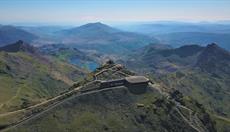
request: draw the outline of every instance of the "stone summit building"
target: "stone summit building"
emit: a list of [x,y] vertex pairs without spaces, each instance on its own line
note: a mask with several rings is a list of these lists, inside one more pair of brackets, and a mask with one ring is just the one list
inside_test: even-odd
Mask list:
[[139,94],[147,92],[146,91],[149,80],[149,79],[143,76],[129,76],[131,77],[126,77],[122,79],[106,81],[101,81],[101,83],[100,87],[103,88],[114,87],[119,86],[123,86],[127,87],[130,92],[135,94]]
[[131,77],[127,77],[123,80],[125,80],[125,85],[129,90],[131,92],[135,94],[138,94],[145,93],[148,85],[149,79],[143,76],[129,76]]

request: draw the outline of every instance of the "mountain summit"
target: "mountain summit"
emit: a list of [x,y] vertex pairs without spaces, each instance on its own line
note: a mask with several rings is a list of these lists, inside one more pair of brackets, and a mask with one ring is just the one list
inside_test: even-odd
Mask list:
[[199,67],[203,70],[208,72],[211,73],[220,74],[220,72],[224,74],[230,74],[230,69],[229,71],[230,65],[230,52],[227,51],[219,47],[217,44],[213,43],[211,44],[209,44],[202,53],[198,56],[197,65]]
[[95,23],[90,23],[83,25],[79,27],[74,28],[67,30],[65,30],[61,31],[61,34],[63,34],[63,33],[67,35],[78,35],[82,36],[89,35],[99,35],[103,33],[112,33],[119,32],[119,30],[111,27],[107,25],[103,24],[99,22]]
[[81,30],[81,29],[85,30],[89,30],[94,31],[95,30],[99,30],[111,33],[118,32],[121,30],[116,29],[102,23],[98,22],[96,23],[89,23],[85,25],[81,26],[76,29]]
[[2,47],[0,47],[0,51],[13,52],[17,52],[21,51],[29,53],[33,53],[37,52],[35,48],[32,46],[26,43],[21,40],[18,40],[18,41],[12,44]]
[[77,27],[60,31],[59,33],[58,31],[60,41],[64,44],[71,45],[72,47],[76,47],[80,49],[84,49],[97,50],[98,52],[105,53],[120,53],[128,52],[134,49],[137,49],[146,45],[150,43],[156,43],[158,41],[156,39],[145,35],[123,31],[98,22],[96,23],[90,23]]

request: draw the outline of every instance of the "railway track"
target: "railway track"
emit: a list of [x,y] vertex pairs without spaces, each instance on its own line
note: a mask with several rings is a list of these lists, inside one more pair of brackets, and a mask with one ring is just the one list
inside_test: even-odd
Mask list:
[[1,130],[0,130],[1,132],[5,132],[11,129],[15,128],[28,122],[29,121],[30,121],[37,118],[50,111],[54,108],[62,104],[64,104],[64,103],[77,97],[81,97],[82,96],[91,94],[105,91],[118,89],[122,89],[127,88],[123,86],[119,86],[117,87],[113,87],[99,90],[91,91],[77,95],[75,95],[66,99],[63,100],[48,107],[48,108],[41,112],[34,115],[28,117],[12,125],[10,125],[7,127]]
[[[99,81],[97,77],[107,71],[112,71],[112,72],[121,74],[127,77],[127,76],[131,76],[127,74],[122,72],[122,71],[114,69],[115,67],[116,69],[116,65],[99,72],[95,74],[95,80],[84,85],[76,88],[75,89],[63,94],[41,103],[34,106],[32,106],[28,108],[12,112],[1,114],[0,113],[0,117],[24,111],[38,107],[38,108],[43,106],[44,105],[48,105],[40,111],[36,113],[26,117],[16,122],[11,124],[5,128],[1,129],[0,131],[3,132],[4,132],[17,127],[26,123],[43,115],[62,104],[77,97],[78,97],[95,93],[105,91],[117,89],[126,88],[124,85],[119,86],[115,86],[103,87],[102,88],[98,87],[92,87],[88,89],[87,88],[87,85],[89,85]],[[161,90],[161,88],[156,84],[149,82],[148,85],[149,86],[152,88],[156,89],[157,91],[168,99],[172,100],[175,103],[176,107],[175,109],[179,114],[182,118],[186,122],[193,128],[197,131],[199,132],[203,132],[203,130],[193,125],[193,123],[191,120],[191,113],[193,113],[194,112],[190,109],[182,105],[178,102],[172,99],[170,99],[170,95],[167,93]],[[180,112],[179,108],[181,108],[185,109],[189,111],[190,115],[189,114],[190,119],[188,119]],[[113,81],[108,81],[111,82]],[[85,88],[86,88],[86,89],[82,89]]]
[[[116,88],[118,86],[109,86],[112,88],[105,88],[107,87],[99,88],[89,88],[89,90],[84,90],[84,87],[88,87],[86,86],[89,85],[99,81],[97,77],[107,71],[112,71],[115,73],[119,71],[120,72],[116,67],[120,65],[112,65],[114,66],[105,69],[95,74],[95,80],[88,83],[82,86],[80,86],[72,90],[57,96],[53,98],[35,105],[27,108],[14,111],[1,114],[0,113],[0,118],[2,118],[6,117],[10,115],[14,115],[21,114],[22,116],[23,117],[19,117],[19,121],[9,124],[9,126],[5,127],[8,128],[13,126],[17,126],[23,122],[27,121],[29,119],[36,117],[38,113],[38,115],[42,114],[44,112],[48,111],[54,107],[55,107],[63,103],[64,100],[64,102],[76,97],[86,95],[84,94],[88,94],[96,92],[104,91],[108,89],[108,90]],[[37,112],[33,113],[34,109],[35,111],[39,108],[39,112]],[[29,116],[24,113],[32,113]],[[3,127],[0,131],[5,131],[5,128],[4,129]],[[120,74],[122,73],[118,73]],[[41,111],[40,109],[41,107]]]

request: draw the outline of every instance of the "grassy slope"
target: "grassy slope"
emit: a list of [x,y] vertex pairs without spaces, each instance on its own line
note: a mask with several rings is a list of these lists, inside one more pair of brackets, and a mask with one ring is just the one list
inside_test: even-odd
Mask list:
[[14,110],[23,108],[37,103],[42,101],[47,98],[54,96],[58,94],[73,84],[73,81],[78,80],[84,74],[76,68],[70,65],[64,63],[57,60],[53,60],[33,55],[30,55],[22,52],[12,53],[0,52],[0,83],[1,81],[0,90],[0,112],[12,111]]
[[[228,121],[230,117],[230,113],[229,100],[230,100],[229,93],[229,86],[228,82],[230,81],[230,78],[217,78],[210,75],[210,74],[193,70],[194,71],[189,71],[177,72],[170,74],[164,76],[159,79],[155,79],[159,82],[164,83],[165,87],[170,88],[178,89],[183,93],[192,97],[205,106],[205,108],[209,110],[209,112],[215,115],[220,115],[221,117],[225,117]],[[225,120],[221,120],[215,116],[213,116],[217,123],[217,127],[219,131],[228,131],[229,129],[230,123]]]
[[[25,132],[30,131],[63,131],[82,131],[86,132],[97,131],[99,132],[104,131],[154,131],[187,131],[191,132],[194,131],[182,118],[175,110],[175,104],[162,95],[157,91],[153,89],[149,89],[145,94],[137,95],[132,94],[126,89],[115,89],[117,90],[104,91],[99,93],[95,93],[88,95],[81,96],[71,100],[61,105],[50,111],[43,116],[26,123],[12,130],[12,131],[16,131],[14,130]],[[201,120],[205,114],[205,110],[193,100],[187,97],[181,99],[191,110],[196,111]],[[111,75],[111,73],[107,72],[102,75],[98,78],[102,80],[121,78],[115,75]],[[213,126],[208,117],[205,124],[207,128],[211,131],[216,131],[209,127]],[[133,74],[126,70],[128,69],[123,69],[122,71],[128,74]],[[97,70],[102,70],[107,67],[105,66],[100,69]],[[90,76],[84,80],[90,80]]]
[[[91,132],[92,131],[98,132],[105,131],[122,131],[126,132],[137,131],[176,131],[180,130],[193,132],[194,130],[190,128],[172,108],[174,104],[168,101],[163,97],[156,91],[149,91],[148,93],[141,95],[134,95],[130,93],[124,89],[119,89],[121,90],[116,90],[93,94],[80,97],[75,99],[56,108],[50,112],[45,116],[27,123],[17,128],[12,130],[12,131],[16,130],[20,132],[35,131],[63,131],[61,132],[68,131]],[[138,104],[143,104],[143,107],[138,107]]]

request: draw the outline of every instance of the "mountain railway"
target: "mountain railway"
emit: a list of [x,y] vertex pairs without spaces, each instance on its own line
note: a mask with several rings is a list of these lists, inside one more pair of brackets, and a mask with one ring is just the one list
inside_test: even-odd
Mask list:
[[[112,67],[107,69],[102,72],[100,72],[94,76],[94,81],[92,81],[82,86],[77,87],[70,91],[64,93],[60,95],[41,103],[24,109],[11,112],[3,114],[0,114],[0,118],[9,115],[22,112],[25,115],[22,117],[17,121],[10,124],[8,124],[4,126],[0,126],[0,131],[4,132],[16,127],[24,124],[29,121],[37,118],[48,112],[54,108],[74,98],[99,92],[110,90],[120,89],[124,89],[124,88],[128,89],[130,93],[137,94],[142,94],[146,92],[148,86],[149,87],[155,89],[160,93],[175,103],[175,109],[179,114],[182,118],[184,120],[194,129],[199,132],[202,132],[203,130],[193,125],[193,121],[191,121],[191,116],[190,119],[185,118],[178,108],[183,108],[189,110],[189,114],[190,113],[194,112],[192,110],[184,106],[183,106],[178,102],[173,99],[170,99],[169,94],[165,92],[162,91],[157,85],[152,83],[149,79],[143,76],[127,76],[126,72],[125,74],[124,72],[125,77],[121,79],[105,80],[106,81],[98,80],[97,76],[101,74],[106,71],[111,70],[111,68],[117,67],[116,66],[116,65]],[[123,73],[122,71],[112,69],[112,71]]]
[[[89,83],[99,82],[100,84],[99,86],[93,87],[86,87],[86,88],[81,86],[76,88],[73,90],[62,94],[51,99],[36,105],[23,109],[12,112],[1,114],[0,117],[3,117],[11,114],[20,113],[26,113],[20,120],[7,125],[0,127],[0,131],[6,131],[10,129],[11,128],[18,126],[43,114],[61,104],[76,97],[77,97],[103,91],[116,89],[121,88],[128,88],[129,91],[134,94],[143,94],[138,91],[134,91],[142,88],[141,92],[145,92],[149,81],[148,79],[142,76],[130,76],[132,77],[128,77],[121,79],[105,81],[99,81],[97,80]],[[135,90],[131,90],[134,85],[135,87],[136,85]]]

